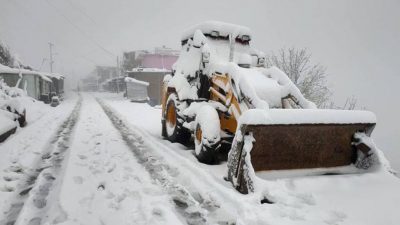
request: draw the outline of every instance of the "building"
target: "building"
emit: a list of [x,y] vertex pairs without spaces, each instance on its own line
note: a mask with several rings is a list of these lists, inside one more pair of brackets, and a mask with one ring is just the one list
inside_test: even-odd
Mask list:
[[124,71],[129,71],[135,68],[152,68],[172,70],[172,66],[177,60],[179,55],[179,51],[168,48],[164,46],[162,47],[156,47],[153,51],[141,50],[128,52],[124,52],[123,57],[123,61],[122,65]]
[[167,74],[171,73],[172,69],[172,65],[175,63],[179,56],[179,51],[164,47],[155,48],[153,51],[145,51],[145,50],[129,52],[124,53],[123,62],[123,68],[127,76],[135,79],[149,83],[148,89],[148,95],[150,99],[150,104],[157,105],[161,103],[163,78]]
[[119,75],[118,72],[118,68],[113,66],[96,66],[95,73],[98,79],[98,83],[102,83],[107,80],[111,78],[117,77]]
[[56,95],[60,96],[64,94],[64,76],[63,76],[59,74],[53,73],[54,74],[49,74],[47,75],[51,80],[52,81],[51,86],[51,92],[56,94]]
[[3,79],[6,84],[11,87],[15,87],[16,86],[21,89],[26,90],[27,95],[38,100],[46,101],[46,103],[50,101],[51,95],[62,95],[64,92],[64,76],[58,74],[54,74],[24,69],[11,68],[0,64],[0,79]]
[[86,77],[80,80],[80,88],[84,91],[99,91],[107,81],[116,77],[118,77],[119,72],[117,67],[109,66],[96,66],[96,68]]

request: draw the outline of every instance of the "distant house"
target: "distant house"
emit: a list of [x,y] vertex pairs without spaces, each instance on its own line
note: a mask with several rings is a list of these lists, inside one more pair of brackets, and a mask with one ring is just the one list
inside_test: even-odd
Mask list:
[[116,78],[111,78],[107,80],[101,84],[103,90],[115,93],[125,92],[126,90],[126,88],[125,77],[114,77]]
[[87,91],[89,92],[94,91],[98,91],[99,87],[98,79],[97,77],[93,75],[89,75],[89,76],[84,78],[80,80],[80,87],[82,91]]
[[161,92],[163,77],[167,74],[171,73],[172,66],[177,60],[179,55],[179,51],[164,47],[155,48],[153,51],[147,51],[143,50],[124,53],[123,64],[124,70],[127,76],[138,80],[147,82],[149,83],[148,92],[151,104],[160,104],[162,92]]
[[47,76],[52,80],[51,87],[51,92],[56,93],[56,95],[60,96],[60,95],[64,94],[64,76],[63,76],[59,74],[54,73],[52,74],[48,74]]
[[118,76],[118,68],[113,66],[96,66],[95,73],[98,79],[98,82],[101,83],[102,83],[108,79],[113,78]]
[[8,86],[15,87],[18,83],[18,87],[27,91],[28,96],[39,100],[48,101],[52,92],[58,95],[63,94],[64,90],[64,78],[62,75],[36,71],[24,69],[11,68],[0,64],[0,79],[3,79]]
[[96,66],[96,68],[86,77],[82,79],[81,80],[81,85],[80,85],[83,91],[99,91],[102,87],[105,82],[109,80],[118,76],[119,72],[117,67],[109,66]]
[[176,61],[179,55],[179,51],[168,48],[164,46],[162,47],[157,47],[152,51],[142,50],[127,52],[123,53],[123,67],[124,71],[129,71],[135,68],[153,68],[171,70],[172,66]]

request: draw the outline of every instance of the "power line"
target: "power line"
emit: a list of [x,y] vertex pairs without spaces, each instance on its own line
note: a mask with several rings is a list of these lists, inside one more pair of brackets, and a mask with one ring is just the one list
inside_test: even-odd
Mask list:
[[[98,65],[98,62],[86,56],[86,54],[79,54],[76,52],[71,52],[69,47],[65,46],[61,43],[57,43],[58,48],[60,48],[64,49],[63,53],[68,55],[67,58],[69,58],[77,62],[81,62],[76,58],[80,58],[94,65],[94,66]],[[30,12],[32,11],[28,10],[24,4],[21,4],[17,1],[5,1],[8,3],[13,3],[13,6],[17,9],[22,10],[24,11],[23,16],[27,17],[28,21],[33,25],[37,24],[33,22],[37,20],[37,18]],[[4,33],[1,33],[1,32],[5,30],[0,30],[0,35],[0,39],[4,38]],[[2,14],[0,14],[0,18],[1,17],[5,16]],[[7,33],[8,37],[11,33]],[[40,68],[41,69],[43,65],[41,65]],[[43,60],[41,64],[45,63],[43,62]],[[15,40],[15,35],[14,38]]]
[[102,50],[113,58],[117,56],[116,55],[106,49],[99,43],[94,39],[78,26],[75,24],[64,14],[48,0],[45,0],[48,5],[50,6],[61,16],[72,26],[79,32],[94,44]]
[[[29,20],[26,20],[33,25],[36,25],[35,21],[38,19],[26,8],[25,4],[21,4],[17,1],[5,1],[8,3],[12,3],[15,8],[16,9],[21,10],[25,13],[21,13]],[[82,54],[78,54],[75,52],[71,52],[69,47],[64,46],[60,43],[56,43],[59,48],[62,47],[65,51],[63,52],[70,56],[67,58],[69,58],[78,62],[77,58],[80,58],[94,65],[97,65],[98,63]],[[5,34],[1,32],[4,30],[0,30],[0,39],[4,39],[5,41],[4,35]],[[39,70],[42,68],[44,62],[42,60]],[[16,36],[11,35],[11,39],[16,39]],[[5,18],[4,14],[0,13],[0,17],[4,17]],[[10,36],[10,33],[7,33],[7,36]],[[50,60],[48,59],[46,58],[46,60]],[[42,31],[44,31],[43,28]]]
[[93,23],[97,25],[97,24],[94,19],[90,16],[83,10],[78,6],[73,3],[69,0],[66,0],[72,8],[73,8],[78,11],[84,16],[88,19]]

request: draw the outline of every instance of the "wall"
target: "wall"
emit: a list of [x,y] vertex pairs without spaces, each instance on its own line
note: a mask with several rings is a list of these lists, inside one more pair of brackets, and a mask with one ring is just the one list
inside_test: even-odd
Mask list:
[[161,102],[162,90],[162,86],[164,75],[168,73],[162,72],[131,72],[130,71],[129,76],[138,80],[145,81],[149,83],[148,89],[148,95],[152,104],[159,105]]
[[142,61],[141,66],[144,68],[154,68],[171,70],[172,69],[172,65],[177,61],[178,56],[170,55],[147,54],[146,54],[143,58]]

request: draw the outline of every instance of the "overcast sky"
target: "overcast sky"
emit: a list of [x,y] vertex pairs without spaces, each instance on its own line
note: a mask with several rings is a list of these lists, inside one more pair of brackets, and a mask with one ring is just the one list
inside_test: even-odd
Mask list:
[[[49,57],[48,42],[55,43],[55,71],[65,74],[71,84],[75,85],[76,79],[89,73],[97,65],[115,65],[123,50],[148,49],[163,45],[179,49],[181,31],[189,26],[207,20],[218,20],[249,26],[253,32],[253,47],[268,53],[283,47],[307,48],[312,55],[313,62],[327,66],[328,82],[333,93],[333,100],[339,105],[344,103],[347,97],[355,96],[358,100],[358,105],[376,113],[379,121],[374,133],[375,141],[392,163],[393,167],[400,171],[400,107],[399,103],[400,65],[400,1],[360,0],[325,1],[321,0],[309,1],[235,1],[229,0],[221,1],[213,0],[191,1],[164,0],[154,1],[115,0],[111,1],[99,0],[0,0],[0,40],[8,44],[12,51],[18,54],[21,60],[37,69],[41,67],[43,59]],[[44,62],[42,69],[48,71],[48,63]]]

